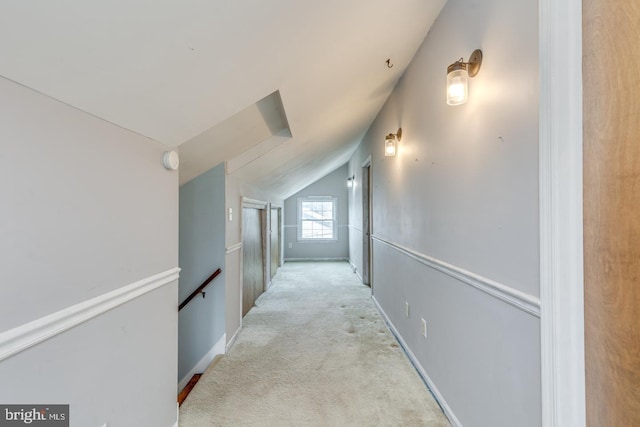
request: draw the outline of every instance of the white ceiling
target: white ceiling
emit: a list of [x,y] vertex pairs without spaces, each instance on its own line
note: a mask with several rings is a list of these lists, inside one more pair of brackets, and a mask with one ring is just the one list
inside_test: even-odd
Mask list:
[[[214,145],[227,144],[234,149],[210,158],[210,167],[224,159],[234,165],[231,173],[250,183],[285,198],[346,162],[411,60],[446,0],[113,0],[107,1],[85,0],[5,0],[0,3],[0,75],[111,122],[172,147],[185,146],[181,156],[207,158]],[[257,107],[259,101],[278,90],[288,128],[283,132],[260,133],[260,115],[246,113]],[[206,164],[192,169],[187,161],[182,172],[196,176]],[[386,67],[386,58],[392,58],[393,68]],[[224,139],[216,131],[225,128]],[[244,111],[245,121],[237,121]],[[245,128],[259,129],[252,133]]]

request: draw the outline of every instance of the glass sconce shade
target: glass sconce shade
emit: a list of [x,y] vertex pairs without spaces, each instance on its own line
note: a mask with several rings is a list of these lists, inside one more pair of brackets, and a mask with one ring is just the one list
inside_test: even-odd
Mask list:
[[451,71],[447,75],[447,105],[460,105],[466,103],[468,99],[468,75],[465,67]]
[[469,77],[475,77],[479,71],[482,63],[483,55],[481,49],[477,49],[472,52],[468,62],[464,62],[463,57],[447,67],[447,104],[452,106],[461,105],[467,102],[468,98],[468,81]]
[[393,134],[393,133],[388,134],[385,138],[385,156],[391,157],[396,155],[397,145],[398,141],[400,141],[402,136],[402,130],[400,127],[397,132],[398,133]]
[[392,138],[387,137],[385,141],[385,156],[395,156],[396,154],[396,140],[394,135]]

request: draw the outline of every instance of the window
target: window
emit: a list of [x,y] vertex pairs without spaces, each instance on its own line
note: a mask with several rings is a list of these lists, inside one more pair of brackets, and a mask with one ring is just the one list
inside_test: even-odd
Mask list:
[[308,197],[298,198],[298,240],[337,240],[336,223],[336,212],[337,198],[324,196],[318,197]]

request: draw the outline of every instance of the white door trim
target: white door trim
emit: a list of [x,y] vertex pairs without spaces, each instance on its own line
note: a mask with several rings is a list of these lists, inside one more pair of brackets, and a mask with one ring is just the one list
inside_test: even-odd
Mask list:
[[540,276],[541,320],[542,421],[544,427],[583,427],[586,423],[585,407],[583,274],[582,157],[582,0],[539,0],[540,144]]

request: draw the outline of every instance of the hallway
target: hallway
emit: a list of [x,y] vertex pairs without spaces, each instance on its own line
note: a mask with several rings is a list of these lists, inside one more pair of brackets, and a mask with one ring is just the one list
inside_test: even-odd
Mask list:
[[261,296],[254,307],[243,320],[243,328],[231,350],[203,376],[180,409],[180,427],[213,426],[373,426],[450,426],[444,415],[373,305],[369,288],[361,284],[346,262],[288,262],[279,269],[270,289]]

